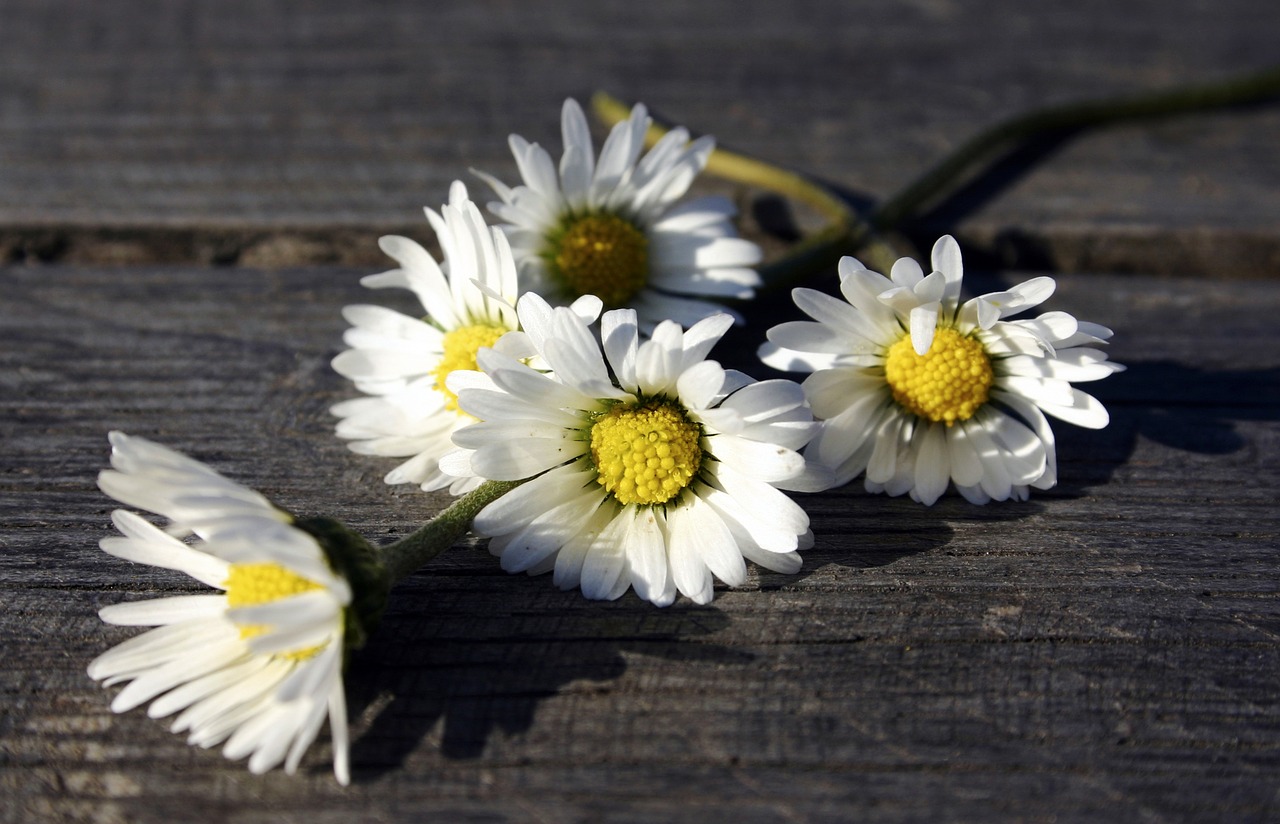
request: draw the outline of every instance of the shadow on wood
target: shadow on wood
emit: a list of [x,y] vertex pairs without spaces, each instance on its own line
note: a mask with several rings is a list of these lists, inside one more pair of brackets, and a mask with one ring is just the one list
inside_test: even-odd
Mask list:
[[1239,422],[1273,422],[1280,419],[1280,369],[1240,370],[1201,369],[1170,361],[1126,362],[1127,370],[1105,381],[1083,387],[1100,399],[1111,413],[1111,424],[1099,432],[1066,425],[1055,426],[1060,461],[1065,463],[1056,492],[1072,496],[1085,494],[1085,487],[1107,484],[1116,470],[1127,463],[1141,438],[1187,453],[1214,456],[1230,455],[1247,447],[1250,443],[1238,430]]
[[366,730],[357,736],[351,753],[358,779],[369,779],[398,768],[427,739],[448,759],[479,759],[493,734],[516,735],[529,732],[542,700],[571,692],[608,693],[627,668],[628,654],[643,654],[676,663],[711,662],[730,666],[750,664],[756,657],[750,652],[698,640],[726,628],[730,619],[719,610],[683,603],[661,612],[630,598],[611,603],[583,605],[576,592],[564,596],[567,606],[558,609],[539,606],[549,582],[545,578],[520,589],[531,601],[521,606],[516,596],[505,595],[506,611],[478,610],[474,617],[434,613],[432,593],[410,583],[397,591],[379,634],[354,658],[349,685],[353,718],[376,713]]

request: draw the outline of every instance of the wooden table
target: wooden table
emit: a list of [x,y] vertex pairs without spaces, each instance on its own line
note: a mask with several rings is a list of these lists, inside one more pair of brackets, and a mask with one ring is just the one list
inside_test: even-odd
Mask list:
[[[388,462],[352,455],[333,435],[328,406],[354,393],[327,365],[341,347],[341,306],[374,298],[357,280],[383,264],[373,240],[390,228],[431,239],[417,207],[442,201],[448,181],[472,165],[512,177],[503,137],[513,130],[558,149],[558,101],[603,86],[748,151],[848,185],[852,199],[884,195],[984,124],[1039,103],[1218,76],[1271,61],[1280,14],[1272,2],[1075,4],[1069,9],[897,2],[871,11],[806,2],[784,15],[770,3],[570,3],[544,10],[506,2],[435,10],[423,4],[281,6],[175,3],[145,12],[29,1],[0,3],[7,47],[0,60],[0,364],[0,804],[4,821],[599,821],[1274,820],[1280,816],[1280,337],[1280,167],[1275,106],[1090,133],[937,209],[912,227],[913,236],[952,230],[990,266],[966,279],[984,292],[1051,268],[1060,286],[1050,305],[1117,330],[1110,354],[1130,369],[1095,386],[1114,419],[1102,433],[1058,426],[1061,484],[1026,503],[975,507],[949,496],[931,509],[849,487],[804,497],[818,540],[795,577],[760,572],[707,607],[589,602],[542,579],[505,575],[480,544],[467,540],[396,590],[381,632],[351,663],[354,785],[333,782],[323,737],[296,776],[254,776],[215,752],[191,749],[140,710],[117,716],[83,670],[91,657],[135,632],[102,625],[95,611],[106,604],[196,589],[185,577],[112,560],[97,549],[114,504],[95,488],[110,428],[151,437],[202,459],[300,513],[335,515],[378,542],[406,534],[447,500],[381,484]],[[750,354],[763,329],[788,313],[760,307],[717,355],[759,376]],[[747,230],[771,226],[758,194],[707,181],[748,205]]]

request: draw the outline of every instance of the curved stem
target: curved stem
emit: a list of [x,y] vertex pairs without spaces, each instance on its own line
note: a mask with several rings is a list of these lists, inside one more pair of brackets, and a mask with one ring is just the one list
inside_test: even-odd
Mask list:
[[467,532],[474,518],[482,508],[521,484],[524,481],[487,481],[477,489],[460,498],[417,531],[396,542],[380,548],[379,552],[393,582],[403,579],[449,548]]
[[869,220],[877,229],[886,230],[900,224],[961,177],[974,165],[1008,145],[1051,134],[1066,133],[1120,122],[1147,119],[1265,101],[1280,94],[1280,66],[1263,71],[1234,77],[1224,81],[1103,100],[1089,101],[1044,107],[1001,122],[975,135],[941,161],[880,205]]

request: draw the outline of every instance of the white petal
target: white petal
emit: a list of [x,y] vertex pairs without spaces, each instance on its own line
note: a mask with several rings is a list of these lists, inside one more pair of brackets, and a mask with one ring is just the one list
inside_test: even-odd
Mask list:
[[786,415],[806,403],[803,388],[794,382],[782,378],[751,383],[735,391],[722,402],[721,407],[732,410],[739,414],[744,421],[751,423],[763,422]]
[[910,289],[922,280],[925,275],[919,263],[913,259],[907,257],[903,257],[894,262],[890,272],[890,278],[896,285]]
[[1057,483],[1057,474],[1055,438],[1049,423],[1042,412],[1031,402],[1019,396],[998,391],[993,393],[993,399],[1009,407],[1026,421],[1043,444],[1046,462],[1044,472],[1033,484],[1040,489],[1049,489]]
[[835,417],[867,396],[880,394],[885,387],[885,382],[882,376],[866,374],[862,369],[854,368],[836,367],[815,372],[804,380],[802,387],[804,395],[811,407],[814,417],[824,419]]
[[764,551],[779,553],[794,551],[797,547],[797,532],[781,527],[766,514],[757,513],[744,506],[727,493],[699,484],[695,490],[695,494],[717,512],[723,521],[740,541],[744,535]]
[[487,421],[498,420],[516,421],[527,420],[547,422],[569,429],[575,428],[581,424],[580,417],[556,407],[543,405],[513,396],[504,391],[465,389],[458,393],[458,404],[464,411],[478,419]]
[[241,682],[267,665],[270,659],[265,656],[246,655],[245,657],[206,675],[191,680],[155,699],[148,707],[148,716],[152,718],[164,718],[197,702],[231,687]]
[[930,422],[921,424],[918,444],[913,441],[913,447],[917,450],[915,462],[914,489],[920,501],[926,505],[932,505],[945,491],[950,479],[950,467],[945,434],[946,427],[942,424]]
[[667,511],[668,537],[668,550],[672,577],[678,590],[696,603],[709,603],[713,597],[712,575],[699,551],[698,525],[692,520],[689,507],[677,506]]
[[554,199],[559,197],[558,180],[555,167],[548,153],[536,143],[531,143],[516,135],[510,135],[509,144],[521,175],[528,188],[546,198]]
[[1064,421],[1080,426],[1092,429],[1101,429],[1109,424],[1109,414],[1103,405],[1094,397],[1077,389],[1071,389],[1071,404],[1050,403],[1034,398],[1030,399],[1045,412]]
[[909,314],[910,331],[913,347],[916,354],[922,356],[928,353],[934,337],[940,308],[940,303],[932,302],[927,304],[913,308]]
[[667,561],[666,542],[654,508],[649,507],[638,510],[630,526],[626,541],[626,550],[631,584],[640,598],[655,603],[662,600],[670,576]]
[[[795,371],[804,367],[803,356],[811,354],[842,355],[852,353],[873,351],[874,347],[869,343],[855,343],[847,334],[828,325],[806,321],[788,321],[770,328],[766,333],[769,343],[786,351],[786,356],[782,359],[775,355],[760,355],[765,362],[776,368]],[[801,359],[798,365],[795,361],[798,355]]]
[[221,588],[226,581],[228,570],[227,562],[190,547],[175,539],[134,513],[124,510],[115,510],[112,514],[113,523],[125,537],[121,538],[110,537],[100,540],[100,547],[109,554],[138,563],[180,571],[208,585]]
[[[812,289],[798,288],[792,291],[793,299],[797,306],[816,321],[839,333],[841,339],[857,344],[864,341],[868,343],[877,340],[881,333],[880,328],[859,309],[845,302]],[[775,341],[782,345],[788,345],[780,341]],[[771,334],[769,340],[775,340]]]
[[631,523],[637,515],[636,507],[630,505],[614,517],[589,546],[581,571],[581,589],[585,597],[596,600],[608,599],[624,570],[626,559],[626,539],[631,530]]
[[1056,284],[1053,278],[1046,276],[1040,276],[1017,285],[1004,292],[981,295],[981,300],[997,309],[1001,318],[1005,317],[1038,305],[1048,299],[1055,292]]
[[643,135],[647,125],[647,113],[643,105],[638,104],[633,108],[630,118],[614,126],[601,149],[596,167],[593,185],[593,198],[602,202],[620,181],[627,169],[633,165],[643,147]]
[[185,656],[169,661],[138,676],[113,699],[111,707],[114,712],[126,712],[167,691],[178,685],[220,669],[243,655],[243,645],[236,638],[222,643],[200,648]]
[[663,322],[654,329],[651,338],[639,346],[636,359],[636,369],[637,385],[641,392],[652,395],[663,393],[675,380],[679,375],[683,345],[683,333],[679,325],[673,322]]
[[162,626],[190,620],[221,617],[227,609],[226,595],[200,595],[178,596],[110,605],[99,610],[99,617],[107,623],[124,626]]
[[493,441],[511,441],[527,439],[564,439],[566,435],[565,428],[559,424],[526,419],[521,420],[482,422],[463,427],[453,434],[453,443],[460,447],[476,450]]
[[[579,104],[571,98],[565,101],[562,107],[561,123],[564,157],[568,157],[572,149],[581,168],[573,174],[577,175],[585,175],[584,192],[594,173],[594,150],[586,118]],[[567,161],[562,157],[562,174]]]
[[604,495],[593,485],[588,487],[566,492],[567,499],[552,505],[549,496],[543,504],[543,511],[524,522],[523,526],[491,540],[490,550],[499,549],[502,570],[512,573],[531,571],[566,544],[584,527],[596,510],[604,501]]
[[831,368],[836,365],[837,353],[814,354],[800,352],[778,346],[772,342],[764,342],[757,350],[758,357],[764,364],[780,371],[811,372]]
[[597,538],[614,518],[618,508],[612,504],[598,507],[589,519],[582,527],[560,550],[555,557],[553,581],[558,588],[566,590],[578,587],[581,581],[581,572],[587,555]]
[[538,372],[491,349],[483,349],[477,353],[478,363],[500,389],[538,406],[567,409],[597,410],[601,404],[594,398],[589,397],[576,389]]
[[254,605],[227,609],[227,617],[241,625],[264,625],[271,628],[252,640],[268,637],[278,628],[323,624],[325,632],[332,632],[341,610],[339,605],[328,591],[321,589],[313,589],[294,595]]
[[997,445],[992,438],[982,419],[975,417],[958,424],[965,428],[965,433],[984,469],[984,474],[980,485],[983,492],[997,500],[1004,500],[1008,498],[1012,487],[1011,477]]
[[692,326],[683,334],[683,367],[687,368],[704,360],[714,346],[733,325],[733,317],[723,313],[705,318]]
[[715,510],[699,497],[694,496],[689,499],[688,522],[685,527],[693,530],[689,537],[698,555],[713,575],[730,586],[742,586],[746,581],[746,570],[744,561],[734,537],[728,526]]
[[808,531],[810,521],[804,510],[783,493],[766,483],[742,474],[729,466],[719,466],[716,471],[716,478],[726,491],[746,509],[755,513],[763,520],[775,522],[779,528],[798,534]]
[[100,655],[88,665],[88,675],[96,681],[147,669],[186,654],[191,650],[232,637],[238,637],[238,632],[230,622],[198,620],[156,628],[125,641]]
[[1012,484],[1016,486],[1026,486],[1038,480],[1045,471],[1046,461],[1044,445],[1036,434],[1019,420],[999,412],[991,411],[990,414],[996,421],[987,426],[997,444],[1002,448],[1005,464],[1009,471]]
[[676,391],[684,405],[691,410],[706,409],[720,391],[725,381],[725,371],[716,361],[702,361],[682,372],[676,383]]
[[892,414],[885,417],[875,433],[875,445],[867,464],[866,475],[868,480],[877,483],[887,483],[898,474],[897,466],[898,458],[904,447],[904,430],[908,419],[903,414]]
[[565,500],[576,495],[595,480],[591,474],[574,465],[568,465],[546,473],[519,486],[489,504],[476,515],[473,524],[474,529],[479,535],[494,536],[516,531],[531,522],[547,509],[546,502],[552,500]]
[[932,268],[944,276],[946,285],[942,303],[952,309],[957,305],[962,283],[963,271],[962,257],[959,246],[951,235],[943,235],[935,244],[931,253]]
[[745,558],[773,572],[790,575],[799,572],[802,566],[802,559],[798,552],[776,553],[765,551],[746,543],[739,541],[739,547]]
[[[413,291],[429,315],[446,329],[456,328],[460,323],[453,307],[449,285],[435,260],[416,241],[398,236],[383,236],[378,242],[381,249],[400,263],[403,268],[407,286]],[[381,285],[366,278],[361,282],[367,285]]]
[[984,471],[981,461],[969,440],[964,427],[954,425],[946,429],[946,436],[951,478],[957,487],[972,487],[980,483]]
[[334,767],[335,777],[342,786],[350,785],[349,759],[349,737],[345,699],[342,682],[339,678],[331,690],[328,703],[331,743],[334,756]]
[[605,312],[601,319],[601,336],[604,350],[620,386],[631,391],[636,391],[635,360],[638,347],[638,329],[635,310],[621,309]]
[[332,368],[346,378],[358,381],[368,380],[377,381],[384,381],[427,374],[434,368],[435,363],[424,359],[420,353],[386,349],[349,349],[340,353],[331,362]]
[[587,449],[587,442],[562,438],[538,438],[520,441],[490,442],[477,449],[471,457],[471,466],[478,475],[491,480],[522,480],[564,464],[584,454]]
[[762,481],[774,483],[796,477],[805,470],[805,461],[797,452],[771,443],[762,443],[722,433],[706,439],[715,458],[745,474]]

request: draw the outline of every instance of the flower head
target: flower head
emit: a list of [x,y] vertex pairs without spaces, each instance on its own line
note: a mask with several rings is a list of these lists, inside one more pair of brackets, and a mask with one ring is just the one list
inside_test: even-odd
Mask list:
[[661,606],[672,603],[677,591],[702,604],[712,600],[713,576],[734,587],[746,582],[745,558],[779,572],[794,572],[801,566],[797,550],[811,545],[808,516],[779,489],[816,489],[826,486],[827,474],[809,467],[798,452],[817,428],[799,386],[789,381],[756,382],[704,358],[733,321],[725,314],[713,316],[684,331],[674,321],[658,324],[650,340],[640,343],[635,311],[614,309],[601,317],[603,349],[581,317],[562,307],[553,309],[536,294],[525,294],[518,308],[529,343],[553,371],[540,373],[504,353],[485,349],[478,358],[485,375],[456,374],[452,381],[462,407],[483,422],[457,431],[453,439],[463,449],[449,458],[456,468],[493,480],[531,479],[481,510],[474,522],[475,532],[492,538],[490,548],[508,572],[554,572],[554,582],[564,589],[580,587],[587,598],[614,599],[633,586],[639,596]]
[[712,301],[725,298],[750,298],[761,281],[753,268],[762,256],[756,244],[737,237],[731,221],[735,209],[725,198],[707,197],[677,203],[708,161],[714,142],[706,136],[690,143],[687,129],[673,129],[641,158],[649,118],[644,107],[637,104],[628,120],[614,126],[597,160],[585,117],[579,105],[569,98],[562,109],[563,154],[558,168],[544,149],[515,134],[508,139],[524,183],[513,188],[477,171],[501,199],[488,207],[502,221],[526,288],[562,304],[592,293],[608,308],[633,307],[641,330],[647,332],[665,318],[687,325],[726,310]]
[[[108,624],[157,627],[100,655],[87,668],[90,676],[109,685],[129,681],[112,702],[113,711],[124,712],[150,701],[148,714],[156,719],[178,713],[170,729],[189,734],[189,743],[207,747],[225,742],[224,755],[235,760],[249,755],[248,769],[259,774],[281,764],[292,774],[328,716],[333,745],[335,775],[343,785],[349,782],[347,720],[341,672],[345,651],[371,627],[385,602],[387,584],[359,553],[368,547],[329,521],[298,522],[255,492],[230,481],[203,464],[150,441],[112,432],[112,469],[99,474],[101,490],[124,503],[165,516],[172,522],[165,531],[129,510],[115,510],[112,520],[122,535],[101,540],[102,550],[128,560],[180,571],[219,592],[116,604],[99,611]],[[194,545],[177,539],[194,534]]]
[[455,181],[441,213],[425,210],[443,251],[444,263],[439,265],[418,243],[404,237],[386,236],[378,241],[383,250],[400,263],[400,268],[361,279],[370,288],[402,287],[414,291],[426,314],[419,319],[376,305],[349,305],[342,313],[352,325],[343,338],[351,348],[337,355],[332,366],[370,397],[341,402],[331,409],[340,419],[336,434],[351,441],[350,448],[357,453],[407,458],[384,478],[388,484],[413,483],[426,490],[448,487],[457,495],[474,487],[475,479],[458,479],[439,471],[439,457],[451,448],[451,432],[473,421],[459,409],[454,395],[447,388],[446,379],[453,370],[475,370],[477,349],[495,345],[502,336],[516,328],[517,273],[505,235],[486,226],[478,209],[468,198],[465,186]]
[[805,450],[808,457],[833,469],[839,484],[866,472],[866,489],[933,504],[952,482],[963,497],[975,503],[1028,497],[1030,487],[1050,489],[1057,481],[1054,436],[1044,413],[1087,428],[1103,428],[1110,420],[1102,404],[1071,384],[1101,379],[1123,368],[1095,347],[1111,337],[1111,330],[1052,311],[1032,319],[1004,320],[1049,298],[1055,287],[1053,279],[1040,276],[1003,292],[988,294],[959,303],[963,263],[955,240],[946,235],[934,245],[929,276],[911,258],[898,259],[888,279],[846,256],[839,264],[842,300],[805,288],[792,292],[797,305],[814,320],[785,323],[771,329],[760,353],[763,360],[777,369],[813,372],[802,385],[822,429]]

